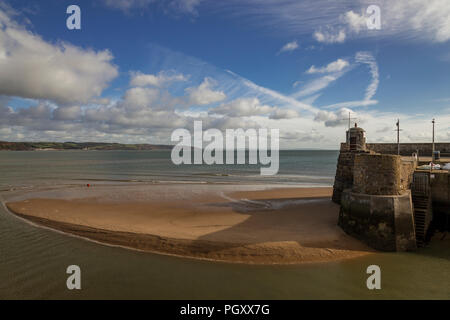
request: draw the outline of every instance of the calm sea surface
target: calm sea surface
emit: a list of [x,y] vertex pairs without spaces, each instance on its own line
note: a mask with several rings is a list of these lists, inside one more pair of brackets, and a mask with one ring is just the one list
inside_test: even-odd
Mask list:
[[[292,266],[258,266],[209,262],[144,253],[98,244],[33,226],[11,215],[0,205],[0,298],[40,298],[44,299],[61,298],[65,299],[80,298],[222,299],[306,299],[310,298],[339,299],[433,298],[450,299],[450,242],[435,240],[429,246],[414,253],[379,253],[362,258],[333,263]],[[143,184],[159,182],[193,182],[259,184],[280,184],[294,186],[332,186],[338,151],[282,151],[280,155],[280,172],[276,177],[263,177],[259,175],[259,166],[177,166],[170,164],[170,151],[63,151],[43,151],[39,152],[0,152],[0,196],[6,197],[10,194],[88,183],[105,184],[130,183]],[[73,264],[80,265],[82,272],[82,291],[70,291],[66,289],[66,267]],[[371,291],[366,288],[366,267],[373,264],[380,265],[382,273],[382,290]]]

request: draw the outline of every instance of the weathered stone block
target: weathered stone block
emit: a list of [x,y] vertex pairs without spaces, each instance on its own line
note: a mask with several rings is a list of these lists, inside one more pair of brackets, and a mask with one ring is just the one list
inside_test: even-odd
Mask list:
[[384,251],[407,251],[416,249],[416,243],[411,196],[409,191],[401,195],[373,195],[354,193],[349,189],[342,192],[341,205],[338,224],[345,232],[363,241],[373,248]]
[[353,183],[353,192],[374,195],[400,195],[402,190],[401,184],[401,171],[402,165],[400,156],[376,154],[359,154],[355,156],[354,162]]

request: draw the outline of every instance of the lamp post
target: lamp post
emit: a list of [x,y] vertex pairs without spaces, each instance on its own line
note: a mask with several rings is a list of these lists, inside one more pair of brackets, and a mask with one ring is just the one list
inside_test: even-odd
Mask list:
[[400,127],[399,118],[396,124],[397,128],[397,154],[400,155]]
[[435,158],[435,120],[433,117],[432,124],[432,162],[434,162]]

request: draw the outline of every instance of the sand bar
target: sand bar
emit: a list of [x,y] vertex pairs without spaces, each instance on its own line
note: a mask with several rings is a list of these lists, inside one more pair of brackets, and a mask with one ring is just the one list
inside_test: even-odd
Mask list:
[[[139,188],[122,188],[120,193],[92,193],[92,198],[82,193],[80,198],[33,198],[7,203],[8,209],[14,213],[33,222],[59,230],[101,242],[152,252],[204,259],[232,262],[266,264],[292,264],[333,261],[361,256],[373,252],[370,248],[344,233],[336,224],[339,210],[339,206],[331,202],[331,188],[282,188],[261,190],[235,191],[227,189],[191,186],[172,187],[147,186],[145,192],[139,193]],[[148,198],[143,195],[152,194]]]

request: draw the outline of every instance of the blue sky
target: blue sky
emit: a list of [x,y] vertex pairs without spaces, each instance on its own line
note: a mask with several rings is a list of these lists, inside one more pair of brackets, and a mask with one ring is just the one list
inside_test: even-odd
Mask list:
[[[438,140],[450,141],[450,3],[445,0],[417,1],[343,1],[334,4],[327,1],[257,0],[226,1],[196,0],[109,0],[77,1],[47,0],[43,1],[7,0],[0,9],[0,140],[76,140],[169,143],[171,131],[178,127],[191,128],[195,119],[203,119],[207,128],[245,128],[268,127],[281,129],[281,147],[309,147],[334,148],[344,139],[347,122],[342,120],[350,112],[366,130],[369,141],[395,141],[395,121],[401,119],[403,141],[428,141],[431,137],[430,118],[437,118]],[[81,30],[68,30],[66,26],[66,7],[75,3],[81,8]],[[366,10],[371,3],[380,6],[381,30],[368,30],[366,23],[368,16]]]

